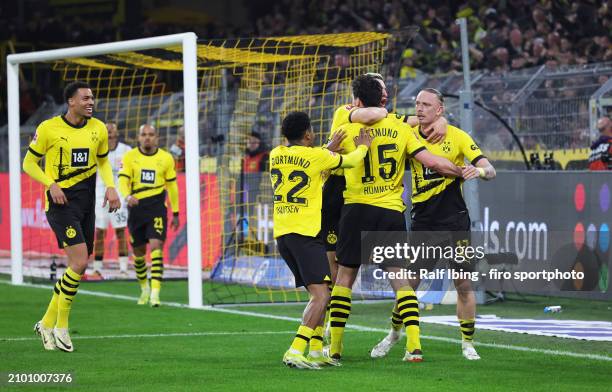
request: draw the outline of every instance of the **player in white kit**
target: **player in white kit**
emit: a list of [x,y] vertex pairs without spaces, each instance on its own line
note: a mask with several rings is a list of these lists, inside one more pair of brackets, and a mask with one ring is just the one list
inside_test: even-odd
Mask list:
[[[102,208],[102,205],[105,189],[100,177],[98,177],[96,187],[95,233],[93,274],[89,277],[94,279],[102,277],[101,272],[103,265],[105,246],[106,231],[110,223],[115,230],[118,246],[120,273],[120,277],[127,277],[128,259],[128,251],[126,233],[127,221],[128,215],[127,204],[123,202],[120,209],[113,213],[109,213],[107,208]],[[118,183],[118,174],[121,168],[121,164],[123,156],[131,147],[118,141],[118,132],[116,123],[112,122],[107,122],[109,151],[108,158],[111,164],[115,183]],[[124,199],[119,195],[121,200]]]

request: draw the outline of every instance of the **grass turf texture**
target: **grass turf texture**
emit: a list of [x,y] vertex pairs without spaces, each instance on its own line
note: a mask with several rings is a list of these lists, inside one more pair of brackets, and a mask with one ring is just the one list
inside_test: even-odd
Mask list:
[[[387,358],[376,360],[369,359],[369,350],[385,333],[346,331],[343,367],[311,372],[285,368],[281,363],[282,355],[289,345],[297,327],[297,322],[165,306],[157,309],[138,306],[132,301],[83,295],[77,295],[71,318],[71,330],[76,349],[75,353],[45,352],[31,331],[32,326],[43,314],[52,290],[0,284],[0,371],[4,380],[0,380],[1,390],[62,390],[67,386],[9,386],[5,384],[7,372],[74,372],[76,385],[71,390],[103,391],[112,390],[154,391],[159,390],[317,390],[396,390],[406,388],[423,391],[434,390],[515,391],[605,391],[611,386],[612,362],[480,346],[481,361],[473,362],[462,359],[459,344],[423,339],[425,362],[413,365],[402,362],[403,344],[398,344]],[[550,302],[543,298],[529,298],[538,302],[529,304],[507,303],[480,307],[480,312],[510,317],[557,318],[611,320],[610,303],[561,299],[554,302],[564,306],[566,312],[544,316],[541,308]],[[477,330],[477,341],[534,348],[611,356],[612,343],[592,342]],[[355,305],[349,323],[385,329],[391,302]],[[110,283],[82,283],[83,290],[137,296],[138,290],[136,282],[114,282]],[[299,318],[304,305],[256,306],[231,308]],[[164,282],[162,301],[185,302],[186,282]],[[423,324],[422,335],[459,338],[458,328]],[[454,306],[437,306],[422,315],[454,314]],[[15,341],[6,338],[26,338]]]

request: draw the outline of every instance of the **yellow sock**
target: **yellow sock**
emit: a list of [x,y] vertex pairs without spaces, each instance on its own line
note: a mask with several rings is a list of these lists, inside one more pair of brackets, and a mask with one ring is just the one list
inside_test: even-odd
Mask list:
[[407,341],[406,347],[408,352],[413,352],[414,350],[421,349],[420,338],[419,315],[418,300],[414,291],[409,287],[405,287],[397,291],[396,295],[397,313],[399,314],[406,329]]
[[315,329],[310,341],[309,349],[311,353],[317,351],[322,352],[323,348],[323,326],[317,326]]
[[151,251],[151,259],[152,263],[151,268],[151,288],[154,290],[158,290],[161,288],[161,284],[163,277],[163,253],[161,249],[156,249]]
[[68,322],[71,309],[74,298],[77,293],[81,275],[76,273],[69,266],[60,280],[60,292],[58,300],[58,311],[56,325],[57,328],[68,328]]
[[345,326],[351,311],[351,299],[352,289],[336,285],[335,285],[333,289],[330,304],[330,332],[331,338],[330,357],[336,354],[341,355],[342,351],[342,343]]
[[58,302],[60,291],[60,281],[57,281],[54,288],[54,292],[51,300],[49,304],[46,312],[41,321],[42,326],[45,328],[53,328],[56,324],[58,313]]
[[148,285],[147,278],[147,267],[145,261],[145,256],[134,256],[134,267],[141,289],[143,289]]
[[460,329],[462,337],[462,340],[466,342],[471,342],[473,341],[473,337],[475,330],[475,319],[459,319]]
[[314,332],[314,330],[302,324],[298,329],[297,333],[292,343],[290,348],[294,353],[298,353],[303,354]]

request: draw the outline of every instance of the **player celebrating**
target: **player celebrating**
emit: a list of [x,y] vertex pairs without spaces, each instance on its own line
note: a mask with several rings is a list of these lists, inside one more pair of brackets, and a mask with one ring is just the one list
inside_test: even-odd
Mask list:
[[[452,237],[453,245],[460,247],[470,245],[470,219],[462,193],[460,178],[448,178],[428,169],[412,157],[410,164],[412,175],[412,190],[411,231],[450,232]],[[463,166],[463,180],[478,178],[489,180],[495,178],[496,172],[490,162],[485,158],[480,149],[467,133],[456,127],[450,126],[444,143],[436,146],[426,141],[428,125],[444,114],[444,99],[440,91],[427,87],[416,96],[416,108],[419,121],[418,138],[435,155],[447,158],[459,166]],[[457,292],[457,312],[462,338],[462,354],[468,361],[481,359],[473,346],[476,306],[475,296],[469,279],[454,279]],[[375,358],[385,356],[398,340],[401,324],[395,307],[391,317],[392,327],[388,335],[372,349],[371,356]],[[449,267],[470,271],[474,268],[469,262],[458,263],[451,262]],[[421,280],[415,279],[410,282],[413,287],[417,287]],[[464,166],[465,159],[469,160],[471,164]],[[427,261],[431,268],[433,262]]]
[[[346,186],[342,168],[331,172],[324,185],[322,215],[322,233],[325,244],[333,282],[335,282],[337,272],[336,255],[336,248],[340,215],[344,201],[342,194]],[[366,76],[376,79],[382,88],[382,96],[381,105],[377,107],[365,107],[359,99],[354,96],[352,104],[341,106],[336,109],[333,116],[330,137],[341,127],[350,123],[358,123],[370,125],[385,118],[388,113],[385,107],[387,103],[387,91],[382,75],[375,73],[365,73]],[[427,140],[431,143],[437,143],[443,140],[446,133],[447,121],[443,116],[431,124]],[[402,115],[397,118],[413,126],[418,126],[418,117]]]
[[[166,188],[173,212],[172,227],[175,231],[179,226],[179,215],[178,190],[174,160],[171,154],[158,148],[158,135],[156,129],[147,123],[139,128],[138,148],[131,150],[124,155],[122,163],[122,168],[119,174],[119,188],[122,195],[126,195],[125,200],[129,210],[128,221],[128,227],[134,254],[134,266],[141,289],[141,294],[137,304],[142,305],[149,303],[155,308],[160,305],[159,295],[163,276],[163,244],[166,237],[167,225]],[[151,260],[151,286],[147,279],[147,269],[145,261],[146,248],[147,242],[150,246]]]
[[[351,310],[351,300],[352,286],[356,278],[361,262],[361,232],[373,231],[407,232],[403,212],[406,208],[402,199],[404,170],[407,153],[427,167],[445,175],[458,176],[462,174],[461,170],[445,158],[436,157],[427,150],[414,134],[412,128],[394,116],[388,117],[372,125],[370,131],[376,136],[362,164],[344,171],[347,186],[343,196],[345,200],[340,223],[340,235],[338,245],[338,273],[336,282],[332,292],[330,321],[331,337],[330,356],[335,359],[341,358],[344,329]],[[396,302],[401,309],[400,315],[408,335],[405,361],[422,361],[418,315],[418,303],[415,293],[406,280],[391,280],[391,284],[396,294]],[[353,82],[353,92],[365,106],[379,106],[382,98],[382,86],[375,79],[362,75]],[[345,127],[348,137],[354,135],[360,125],[354,124]],[[346,151],[353,150],[349,144],[343,143],[342,148]]]
[[[104,242],[106,235],[106,230],[109,224],[114,227],[119,249],[119,258],[120,276],[127,279],[128,263],[128,257],[127,240],[125,234],[125,230],[128,216],[127,207],[124,203],[120,209],[110,214],[106,209],[102,208],[102,201],[104,189],[104,184],[99,177],[96,184],[96,195],[97,199],[96,203],[95,236],[94,250],[93,277],[102,278],[101,270],[103,266],[104,248]],[[119,136],[116,123],[107,121],[106,126],[108,133],[108,139],[109,153],[108,158],[112,167],[115,183],[118,183],[118,174],[121,166],[121,162],[124,154],[129,151],[132,147],[118,141]]]
[[[351,154],[341,155],[331,152],[343,140],[343,132],[338,133],[327,149],[313,147],[315,138],[308,115],[302,112],[293,112],[286,116],[282,123],[282,133],[287,139],[290,145],[277,147],[270,152],[270,174],[274,191],[274,234],[279,252],[295,276],[296,287],[305,286],[311,298],[304,312],[303,321],[291,346],[283,358],[283,364],[292,367],[312,369],[325,364],[336,364],[322,354],[323,319],[329,298],[327,283],[330,273],[323,243],[319,236],[321,225],[322,179],[324,171],[341,167],[351,167],[359,163],[364,157],[371,142],[371,138],[363,129],[354,142],[357,146]],[[310,341],[310,352],[308,358],[304,357],[304,351]]]
[[[94,104],[94,96],[88,84],[76,81],[66,85],[64,92],[64,99],[68,106],[66,114],[54,117],[41,123],[37,129],[23,163],[23,169],[30,177],[46,186],[45,208],[47,219],[58,240],[58,246],[65,250],[68,260],[68,267],[63,275],[55,285],[53,295],[43,319],[35,324],[34,330],[41,337],[45,350],[54,350],[57,346],[61,351],[72,352],[74,348],[68,330],[70,312],[74,298],[77,293],[81,277],[87,267],[89,255],[92,254],[94,237],[96,174],[98,167],[106,189],[102,206],[107,206],[112,213],[122,205],[114,185],[111,166],[107,159],[108,151],[107,131],[103,122],[92,117]],[[45,170],[40,169],[39,160],[45,157]]]

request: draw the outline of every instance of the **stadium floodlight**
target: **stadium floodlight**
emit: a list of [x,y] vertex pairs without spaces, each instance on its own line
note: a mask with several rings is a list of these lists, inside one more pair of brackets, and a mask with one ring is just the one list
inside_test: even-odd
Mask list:
[[[197,37],[193,32],[149,38],[53,50],[7,55],[8,115],[9,143],[9,166],[11,225],[11,262],[12,284],[23,284],[23,267],[22,218],[20,212],[22,208],[21,179],[19,85],[19,64],[49,61],[150,49],[162,48],[174,45],[182,45],[184,120],[185,138],[191,142],[185,145],[185,163],[187,189],[200,189],[198,137]],[[202,307],[202,276],[200,224],[191,224],[187,226],[188,255],[189,307]],[[200,200],[198,192],[186,192],[187,216],[200,217]]]

